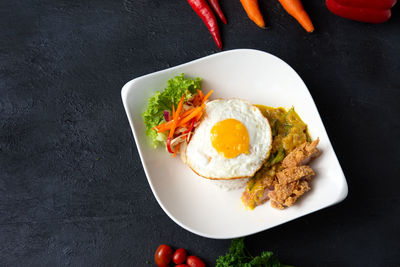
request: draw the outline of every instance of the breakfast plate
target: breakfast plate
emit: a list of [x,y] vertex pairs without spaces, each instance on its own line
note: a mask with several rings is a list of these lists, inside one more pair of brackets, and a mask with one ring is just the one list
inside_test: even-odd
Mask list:
[[[147,179],[154,195],[161,207],[172,220],[185,229],[201,236],[219,239],[226,239],[250,235],[273,227],[340,202],[347,196],[348,189],[346,180],[314,102],[305,84],[294,70],[282,60],[266,52],[247,49],[239,49],[219,53],[171,68],[146,75],[129,81],[122,89],[121,93],[124,107],[128,117]],[[320,141],[319,148],[322,152],[321,156],[313,161],[311,165],[316,174],[311,183],[312,190],[305,195],[293,206],[284,210],[273,209],[268,203],[257,207],[253,210],[246,209],[241,202],[240,198],[243,190],[223,191],[197,175],[177,157],[173,158],[165,151],[165,147],[152,148],[148,139],[141,114],[145,110],[148,98],[156,92],[165,89],[167,80],[182,73],[191,78],[201,77],[203,91],[207,92],[214,89],[213,98],[237,98],[244,99],[252,103],[275,107],[294,108],[308,126],[309,132],[313,139],[319,137]]]

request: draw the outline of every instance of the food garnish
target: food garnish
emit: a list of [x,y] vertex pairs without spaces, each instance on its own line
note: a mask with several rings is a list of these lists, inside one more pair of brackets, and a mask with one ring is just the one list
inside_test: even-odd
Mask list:
[[177,107],[183,95],[185,94],[185,101],[189,102],[201,88],[201,78],[192,79],[186,78],[182,74],[167,81],[167,87],[161,92],[156,92],[153,96],[149,98],[147,107],[143,114],[142,114],[146,128],[146,134],[150,137],[153,147],[156,147],[166,141],[167,137],[167,133],[160,133],[153,129],[156,126],[164,122],[169,121],[172,115],[173,107]]
[[186,78],[182,74],[169,80],[164,91],[155,93],[149,100],[147,108],[143,115],[144,120],[146,127],[146,133],[151,139],[153,147],[157,147],[160,143],[165,143],[168,152],[175,156],[179,151],[181,143],[189,141],[196,126],[201,117],[206,101],[212,93],[212,89],[205,97],[201,90],[201,79],[197,78],[193,80]]
[[250,255],[245,247],[244,242],[244,238],[237,239],[233,239],[230,246],[229,251],[226,255],[219,257],[216,261],[216,267],[289,267],[289,265],[285,265],[281,263],[277,257],[271,252],[267,251],[262,252],[260,256],[254,257]]

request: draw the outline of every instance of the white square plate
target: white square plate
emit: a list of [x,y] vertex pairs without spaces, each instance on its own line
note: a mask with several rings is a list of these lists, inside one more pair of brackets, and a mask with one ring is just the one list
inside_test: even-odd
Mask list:
[[[347,195],[348,190],[346,180],[313,100],[305,84],[293,69],[283,61],[273,55],[256,50],[240,49],[215,54],[181,65],[140,77],[130,81],[122,89],[122,99],[133,133],[147,178],[153,193],[163,210],[180,226],[196,234],[211,238],[232,238],[249,235],[284,223],[342,201]],[[309,128],[312,138],[320,137],[321,156],[310,164],[317,174],[311,184],[312,190],[307,193],[293,206],[284,210],[271,209],[269,202],[252,210],[246,210],[241,203],[240,197],[243,190],[221,191],[193,172],[177,158],[173,158],[163,148],[153,149],[149,144],[141,114],[147,106],[148,98],[156,91],[164,90],[167,80],[182,73],[191,78],[201,77],[204,92],[214,89],[213,98],[243,98],[255,104],[289,108],[293,106]]]

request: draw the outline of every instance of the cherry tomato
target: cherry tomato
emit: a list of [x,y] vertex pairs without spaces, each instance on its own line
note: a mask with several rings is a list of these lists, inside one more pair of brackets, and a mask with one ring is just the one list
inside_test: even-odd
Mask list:
[[176,250],[173,255],[172,259],[175,264],[180,264],[184,263],[184,262],[186,258],[186,254],[187,254],[185,250],[186,249],[180,248]]
[[155,261],[158,267],[166,267],[169,263],[171,260],[173,251],[172,250],[168,245],[162,244],[157,249],[155,253]]
[[188,265],[184,264],[178,264],[180,265],[175,265],[175,267],[190,267]]
[[199,258],[196,256],[188,256],[186,262],[189,267],[205,267],[205,263]]

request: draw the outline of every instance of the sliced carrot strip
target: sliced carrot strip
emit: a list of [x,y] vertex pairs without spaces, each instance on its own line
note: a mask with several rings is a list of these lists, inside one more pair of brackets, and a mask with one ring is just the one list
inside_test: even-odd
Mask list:
[[182,108],[183,108],[183,104],[185,97],[185,95],[183,95],[178,105],[175,116],[175,120],[178,121],[181,114]]
[[180,121],[179,122],[177,126],[180,126],[188,122],[195,117],[201,112],[203,108],[202,107],[199,107],[195,108],[193,112],[191,114],[184,118]]
[[210,90],[208,94],[203,98],[202,104],[206,103],[205,102],[213,92],[213,90]]
[[[171,128],[172,124],[174,123],[174,119],[171,119],[170,121],[162,123],[157,126],[156,125],[153,129],[157,131],[158,132],[162,132],[167,130]],[[187,110],[184,112],[182,114],[177,120],[182,119],[186,117],[190,114],[196,109],[194,108]]]
[[201,95],[196,95],[193,101],[194,106],[198,106],[200,102],[201,104],[202,100],[200,96]]
[[181,119],[182,118],[183,118],[190,114],[193,110],[195,108],[190,108],[192,109],[189,109],[182,113]]
[[156,126],[152,128],[158,132],[161,132],[166,130],[170,128],[172,125],[174,121],[172,120],[174,119],[169,120],[171,121],[165,122],[157,126]]
[[202,100],[204,97],[204,95],[201,90],[197,90],[198,93]]
[[178,127],[186,128],[189,128],[190,126],[190,122],[183,124]]
[[171,129],[172,125],[174,124],[174,120],[173,119],[169,121],[161,124],[153,128],[155,130],[158,132],[163,132],[167,130]]
[[[163,132],[167,130],[171,129],[176,120],[178,120],[177,124],[175,127],[179,125],[179,120],[187,119],[185,118],[190,115],[194,112],[196,112],[197,116],[196,115],[197,120],[201,117],[201,113],[199,116],[199,111],[196,109],[200,107],[188,109],[181,114],[180,114],[183,104],[183,103],[182,99],[184,99],[184,95],[181,100],[181,101],[178,106],[178,110],[179,109],[179,105],[181,106],[179,113],[175,110],[174,106],[172,107],[173,115],[171,120],[167,122],[162,123],[152,128],[158,132]],[[211,89],[205,97],[202,92],[198,89],[199,97],[202,98],[201,107],[202,110],[205,106],[205,102],[210,96],[213,92]],[[193,115],[190,117],[193,118]],[[178,113],[179,115],[176,114]]]
[[201,111],[196,117],[196,122],[197,120],[198,122],[201,117],[203,112]]
[[[204,102],[200,107],[190,109],[186,111],[180,116],[178,117],[178,121],[176,126],[174,127],[182,126],[193,118],[194,118],[195,116],[198,121],[202,115],[202,110],[203,110],[205,106]],[[168,130],[172,128],[172,127],[175,122],[175,118],[171,120],[163,123],[152,128],[158,132],[163,132]],[[180,121],[185,121],[181,123]]]
[[174,123],[173,123],[170,131],[169,136],[170,137],[172,138],[175,131],[176,127],[178,123],[178,117],[180,116],[180,112],[181,112],[185,96],[186,95],[182,95],[182,96],[174,115]]

